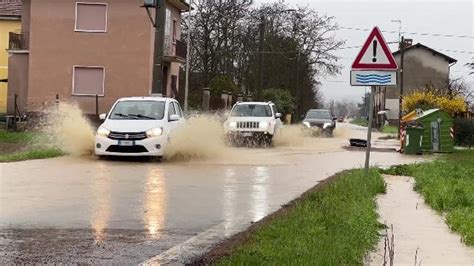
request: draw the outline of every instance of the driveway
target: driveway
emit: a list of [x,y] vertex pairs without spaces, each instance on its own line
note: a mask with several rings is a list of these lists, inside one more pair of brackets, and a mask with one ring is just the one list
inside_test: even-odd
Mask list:
[[[358,151],[347,151],[341,147],[347,143],[346,137],[366,134],[359,128],[344,124],[334,139],[313,139],[301,145],[280,147],[269,149],[242,149],[230,148],[223,154],[212,159],[183,162],[167,162],[159,163],[97,160],[93,158],[64,157],[55,159],[0,164],[0,263],[98,263],[185,262],[223,238],[245,229],[250,224],[277,210],[280,206],[297,197],[320,181],[339,171],[363,166],[365,153]],[[385,152],[372,154],[372,164],[381,166],[413,162],[420,158]]]

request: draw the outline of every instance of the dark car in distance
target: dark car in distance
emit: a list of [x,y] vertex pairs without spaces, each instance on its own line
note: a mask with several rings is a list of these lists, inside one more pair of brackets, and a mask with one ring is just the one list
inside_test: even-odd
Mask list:
[[311,130],[320,131],[327,136],[332,136],[333,132],[336,127],[336,119],[332,116],[330,111],[326,109],[310,109],[306,114],[303,121],[303,125]]

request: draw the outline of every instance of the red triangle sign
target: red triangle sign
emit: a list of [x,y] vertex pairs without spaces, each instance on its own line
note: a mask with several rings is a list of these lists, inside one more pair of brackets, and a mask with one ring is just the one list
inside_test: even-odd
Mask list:
[[352,69],[357,70],[395,70],[399,68],[383,36],[379,28],[378,27],[374,27],[352,65]]

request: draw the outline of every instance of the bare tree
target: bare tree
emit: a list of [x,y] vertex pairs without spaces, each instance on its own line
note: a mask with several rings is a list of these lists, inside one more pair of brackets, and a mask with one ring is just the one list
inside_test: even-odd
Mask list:
[[[260,54],[258,37],[261,23],[265,23],[264,55],[265,59],[263,68],[264,78],[263,87],[259,90],[272,89],[278,89],[289,90],[293,96],[298,96],[297,102],[302,106],[302,110],[316,107],[321,99],[319,80],[325,75],[338,73],[340,69],[334,52],[344,44],[336,39],[334,34],[337,26],[331,17],[321,16],[313,9],[299,7],[288,12],[290,8],[288,4],[283,1],[254,7],[251,0],[196,0],[195,11],[192,18],[193,28],[191,33],[192,39],[191,84],[198,89],[210,85],[213,79],[220,76],[230,77],[243,93],[253,93],[257,90],[259,74],[258,58]],[[182,34],[186,34],[187,28],[185,26]]]

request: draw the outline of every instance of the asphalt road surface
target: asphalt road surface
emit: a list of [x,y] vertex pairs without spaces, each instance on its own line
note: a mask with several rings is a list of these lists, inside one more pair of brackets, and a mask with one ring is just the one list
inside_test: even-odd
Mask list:
[[[339,171],[362,166],[364,162],[364,151],[347,151],[341,147],[347,144],[349,136],[362,136],[366,133],[358,127],[345,125],[346,132],[338,137],[330,139],[315,139],[303,145],[289,146],[266,149],[231,149],[217,158],[179,162],[106,161],[93,158],[81,158],[65,157],[53,159],[0,164],[0,264],[39,263],[121,263],[134,264],[146,262],[154,263],[185,262],[204,251],[219,240],[244,229],[250,224],[277,210],[280,206],[297,197],[320,181]],[[381,166],[412,162],[420,158],[399,155],[398,153],[372,153],[372,164]]]

